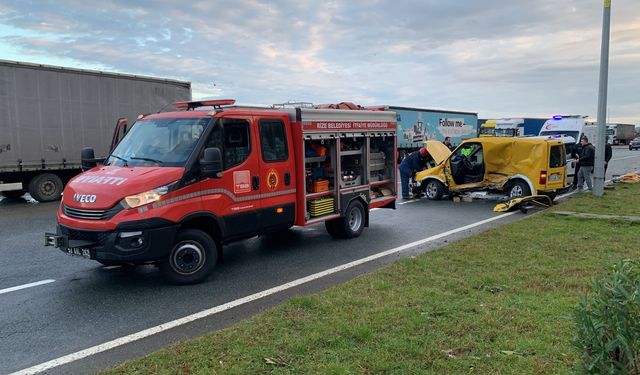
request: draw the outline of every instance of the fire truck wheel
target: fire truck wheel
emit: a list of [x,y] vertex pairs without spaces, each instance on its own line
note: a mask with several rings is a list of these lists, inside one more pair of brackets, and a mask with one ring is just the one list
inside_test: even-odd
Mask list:
[[46,173],[35,176],[29,183],[28,190],[30,195],[37,201],[42,202],[54,201],[60,198],[64,186],[62,180],[57,175],[50,173]]
[[439,181],[431,179],[425,184],[424,189],[425,194],[428,199],[433,200],[440,200],[444,193],[444,188],[443,184]]
[[364,228],[365,214],[365,210],[363,205],[359,200],[355,200],[350,203],[345,212],[344,217],[336,220],[336,225],[337,233],[340,237],[348,239],[358,237],[362,232]]
[[325,223],[325,227],[328,233],[333,237],[339,237],[339,235],[337,227],[339,220],[329,220],[324,222]]
[[167,260],[159,264],[159,269],[163,277],[170,283],[178,285],[194,284],[202,282],[212,273],[217,261],[217,245],[208,234],[198,229],[183,229],[178,233],[173,247]]

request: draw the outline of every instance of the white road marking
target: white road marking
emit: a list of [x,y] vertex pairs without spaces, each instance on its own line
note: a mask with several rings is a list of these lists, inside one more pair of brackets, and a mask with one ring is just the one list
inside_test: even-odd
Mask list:
[[50,283],[54,282],[56,281],[52,279],[49,279],[36,282],[21,285],[13,287],[2,289],[0,289],[0,294],[2,294],[33,287]]
[[611,161],[615,161],[627,159],[633,158],[640,157],[640,152],[638,155],[626,156],[627,157],[616,158],[611,160]]
[[185,324],[237,307],[312,281],[339,272],[418,246],[501,219],[520,212],[516,211],[499,215],[464,226],[375,254],[370,256],[307,276],[245,297],[178,319],[101,344],[34,366],[15,372],[9,375],[22,375],[39,373],[63,365],[142,339]]

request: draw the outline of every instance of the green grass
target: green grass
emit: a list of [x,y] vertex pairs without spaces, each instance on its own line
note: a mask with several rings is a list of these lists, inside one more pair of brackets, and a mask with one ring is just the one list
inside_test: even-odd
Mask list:
[[[603,276],[611,262],[622,257],[638,258],[640,224],[568,217],[543,214],[515,222],[451,244],[441,249],[413,258],[401,260],[390,266],[313,296],[293,298],[284,304],[227,329],[165,349],[139,360],[126,363],[105,373],[182,374],[446,374],[472,373],[529,374],[565,373],[573,371],[578,355],[570,343],[575,330],[570,317],[580,294],[589,290],[591,276]],[[582,195],[558,206],[558,209],[589,211],[589,205],[598,213],[604,213],[605,204],[618,207],[611,199],[625,199],[624,212],[638,212],[638,186],[624,186],[608,192],[602,201]]]
[[596,197],[589,193],[579,193],[581,199],[572,199],[557,206],[556,209],[560,210],[601,214],[609,214],[627,216],[640,216],[640,205],[636,202],[640,196],[640,184],[628,184],[618,183],[613,190],[606,189],[603,197]]

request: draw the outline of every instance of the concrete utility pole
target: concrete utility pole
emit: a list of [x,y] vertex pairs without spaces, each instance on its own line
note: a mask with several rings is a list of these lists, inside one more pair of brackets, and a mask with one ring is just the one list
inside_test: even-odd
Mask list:
[[594,175],[593,196],[602,196],[604,192],[605,171],[604,170],[604,161],[606,138],[607,97],[608,75],[609,50],[610,28],[610,22],[611,0],[604,0],[601,52],[599,84],[597,123],[598,121],[597,132],[597,139],[593,140],[596,150],[594,168]]

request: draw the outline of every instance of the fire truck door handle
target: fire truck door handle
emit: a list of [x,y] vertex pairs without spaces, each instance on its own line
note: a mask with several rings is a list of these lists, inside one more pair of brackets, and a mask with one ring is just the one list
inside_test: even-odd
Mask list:
[[258,190],[259,188],[259,176],[253,176],[252,181],[252,186],[253,190]]
[[284,177],[284,181],[285,185],[290,185],[291,179],[290,174],[289,172],[285,172]]

